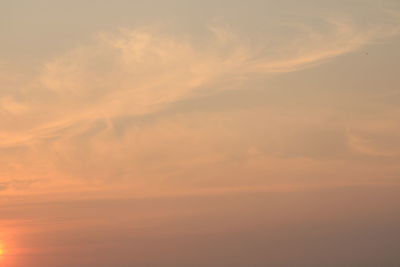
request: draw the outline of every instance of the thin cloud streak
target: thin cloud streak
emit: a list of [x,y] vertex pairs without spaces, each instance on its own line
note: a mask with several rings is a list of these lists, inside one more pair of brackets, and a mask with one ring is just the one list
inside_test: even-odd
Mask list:
[[[291,72],[315,66],[335,57],[359,49],[377,39],[391,35],[394,29],[383,29],[377,28],[362,30],[347,22],[330,20],[326,23],[330,26],[328,31],[320,32],[310,27],[303,26],[301,37],[278,47],[263,47],[264,40],[249,40],[219,27],[210,27],[214,37],[207,41],[205,46],[200,46],[163,33],[159,30],[149,27],[133,30],[124,30],[115,35],[101,34],[94,43],[79,47],[46,64],[38,81],[23,88],[24,98],[35,100],[19,101],[11,96],[6,95],[1,98],[1,111],[11,119],[20,118],[23,124],[32,119],[36,121],[35,126],[27,124],[29,135],[19,138],[16,132],[11,133],[13,141],[9,139],[8,144],[26,143],[29,139],[41,138],[43,132],[56,131],[82,121],[113,117],[121,115],[141,115],[156,112],[173,103],[193,97],[197,94],[214,94],[219,91],[230,89],[219,85],[220,80],[231,79],[238,75],[257,73],[269,74]],[[7,136],[3,133],[3,147],[7,142]],[[281,59],[274,58],[283,54]],[[22,129],[25,135],[27,129]]]
[[[230,133],[224,114],[206,114],[200,119],[190,116],[169,118],[176,121],[162,120],[149,127],[130,126],[123,137],[118,136],[114,123],[119,117],[140,116],[158,113],[177,102],[202,96],[215,94],[239,87],[230,85],[243,83],[258,74],[271,75],[297,71],[316,66],[341,55],[358,50],[376,40],[394,35],[398,30],[380,25],[365,30],[348,21],[328,20],[322,23],[322,30],[313,26],[296,25],[302,30],[289,41],[265,47],[269,39],[255,39],[247,38],[221,27],[211,27],[207,38],[200,44],[190,39],[177,36],[152,27],[144,27],[132,30],[126,29],[113,34],[100,34],[92,43],[80,46],[46,63],[39,76],[12,95],[6,93],[0,96],[0,108],[4,121],[0,129],[2,150],[9,149],[1,157],[6,167],[2,171],[8,179],[20,177],[43,181],[49,191],[66,184],[74,185],[73,179],[95,180],[124,179],[133,180],[138,188],[162,186],[166,177],[184,177],[202,166],[208,166],[208,175],[219,172],[211,166],[224,164],[221,177],[227,177],[225,170],[231,168],[244,175],[250,171],[258,178],[265,172],[277,176],[290,176],[295,174],[280,174],[278,169],[288,163],[284,158],[296,147],[305,153],[303,156],[312,158],[322,152],[304,149],[298,144],[267,144],[270,155],[263,155],[262,149],[249,147],[239,148],[240,153],[250,150],[246,164],[238,166],[229,158],[237,152],[228,150],[234,146],[229,140],[235,140],[244,134],[236,120],[232,128],[240,134]],[[197,128],[191,128],[189,121],[201,122],[205,118],[213,122],[213,137],[209,134],[210,128],[203,125]],[[299,158],[290,163],[297,170],[301,172],[304,159]],[[296,117],[277,123],[278,127],[286,127],[300,118]],[[248,120],[253,115],[239,112],[236,118]],[[223,179],[216,183],[207,180],[206,184],[222,186],[227,182]],[[193,152],[188,154],[180,140],[185,140]],[[282,133],[270,133],[273,140],[281,140]],[[277,119],[266,110],[265,116],[273,121]],[[337,141],[344,147],[341,142],[347,138],[338,134]],[[236,178],[238,186],[251,187]],[[270,166],[272,161],[278,167],[265,170],[265,166]],[[188,185],[202,182],[189,180]],[[306,131],[300,126],[298,134]],[[167,158],[163,152],[172,153]],[[321,164],[316,161],[310,164],[317,164],[313,168]],[[321,118],[309,118],[310,122]],[[217,128],[220,122],[226,126]],[[168,128],[171,133],[162,133]],[[252,166],[252,161],[259,162]]]

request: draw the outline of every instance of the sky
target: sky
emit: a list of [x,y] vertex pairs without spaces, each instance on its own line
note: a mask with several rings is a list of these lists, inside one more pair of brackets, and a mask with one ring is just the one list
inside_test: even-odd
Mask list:
[[0,2],[0,266],[9,267],[148,267],[309,267],[400,266],[398,251],[400,216],[398,209],[400,202],[400,3],[396,0],[310,0],[190,1],[176,0],[134,1],[21,0]]

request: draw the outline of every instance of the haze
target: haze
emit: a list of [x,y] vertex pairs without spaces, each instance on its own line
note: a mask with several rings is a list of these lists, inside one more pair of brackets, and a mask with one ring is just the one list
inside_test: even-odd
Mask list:
[[0,2],[0,266],[9,267],[266,267],[395,267],[400,266],[399,244],[400,240],[400,163],[400,3],[396,0],[362,0],[330,1],[313,0],[189,1],[21,0]]

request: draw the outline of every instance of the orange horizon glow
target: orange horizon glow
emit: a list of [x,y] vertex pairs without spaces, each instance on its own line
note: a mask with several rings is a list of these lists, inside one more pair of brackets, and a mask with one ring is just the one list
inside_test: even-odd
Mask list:
[[0,241],[0,260],[2,258],[5,253],[5,251],[4,247],[3,242]]

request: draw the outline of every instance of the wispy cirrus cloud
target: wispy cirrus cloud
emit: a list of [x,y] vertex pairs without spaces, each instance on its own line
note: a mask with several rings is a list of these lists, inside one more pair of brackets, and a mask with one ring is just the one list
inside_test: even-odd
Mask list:
[[[99,34],[92,43],[80,46],[46,63],[38,79],[25,86],[19,97],[6,95],[1,98],[0,106],[4,114],[26,117],[35,116],[46,125],[45,128],[51,128],[53,124],[62,127],[75,121],[96,118],[107,118],[121,114],[139,115],[155,112],[172,103],[192,97],[197,94],[214,94],[223,90],[229,90],[229,86],[220,83],[229,80],[237,82],[237,77],[248,77],[253,73],[273,74],[297,71],[317,65],[335,57],[358,49],[380,38],[392,35],[398,30],[392,27],[385,28],[380,25],[365,30],[346,20],[322,20],[323,29],[306,25],[295,25],[299,30],[297,35],[274,45],[269,45],[268,37],[252,39],[220,27],[210,27],[211,34],[200,44],[188,38],[179,37],[151,27],[147,27],[131,30],[122,30],[115,34]],[[31,115],[22,114],[28,110]]]
[[[180,36],[152,27],[121,30],[115,33],[101,33],[90,43],[79,46],[45,63],[38,76],[12,93],[6,91],[0,92],[0,109],[3,119],[0,129],[1,149],[12,149],[2,156],[8,177],[25,175],[35,179],[42,177],[83,177],[92,179],[118,177],[135,179],[138,187],[162,181],[166,176],[183,175],[186,170],[176,171],[178,165],[192,171],[192,166],[201,166],[231,161],[223,146],[230,147],[232,143],[220,141],[230,135],[225,128],[214,131],[208,128],[192,130],[189,122],[194,118],[185,118],[182,126],[177,123],[162,122],[158,125],[139,128],[131,124],[123,138],[116,133],[115,120],[122,117],[134,116],[139,117],[162,111],[175,103],[200,96],[216,94],[233,88],[237,89],[244,80],[251,80],[254,74],[272,75],[297,71],[316,66],[341,55],[355,51],[379,39],[397,34],[398,26],[379,25],[365,29],[347,20],[325,20],[317,27],[310,25],[296,25],[297,34],[285,37],[280,41],[269,42],[268,36],[256,38],[246,37],[225,28],[213,26],[201,41],[185,36]],[[278,166],[286,164],[278,158],[290,153],[290,149],[271,144],[268,150],[276,151]],[[184,139],[194,153],[188,153],[179,143]],[[270,137],[283,143],[279,133]],[[204,118],[222,120],[219,116],[208,115]],[[163,149],[172,154],[169,158],[162,153]],[[247,167],[243,167],[238,172],[246,173]],[[288,124],[293,123],[297,119],[289,119]],[[171,134],[160,133],[171,130]],[[300,166],[296,160],[293,166]],[[212,137],[206,132],[213,131]],[[233,139],[241,138],[232,134]],[[268,162],[274,161],[268,156]]]

